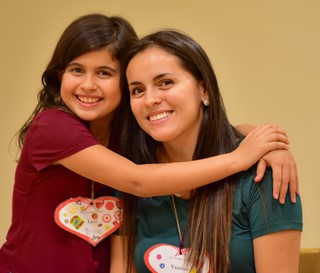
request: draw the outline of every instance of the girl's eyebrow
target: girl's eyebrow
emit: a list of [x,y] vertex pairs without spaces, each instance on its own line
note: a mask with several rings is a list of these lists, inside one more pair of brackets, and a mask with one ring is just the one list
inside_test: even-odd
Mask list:
[[118,70],[110,66],[105,65],[103,66],[97,67],[100,69],[108,70],[114,73],[117,73],[118,71]]
[[[114,72],[118,72],[116,71],[118,70],[110,66],[106,65],[101,65],[103,66],[99,66],[98,69],[104,69],[109,70]],[[67,67],[74,66],[85,67],[85,66],[79,63],[75,62],[72,62],[68,64]]]

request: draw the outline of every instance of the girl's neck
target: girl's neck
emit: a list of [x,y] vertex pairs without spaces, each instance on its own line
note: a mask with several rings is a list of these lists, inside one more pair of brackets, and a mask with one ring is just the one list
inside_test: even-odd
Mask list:
[[105,120],[98,120],[100,121],[89,122],[90,130],[93,135],[97,140],[102,145],[107,147],[109,143],[109,139],[111,131],[111,121]]

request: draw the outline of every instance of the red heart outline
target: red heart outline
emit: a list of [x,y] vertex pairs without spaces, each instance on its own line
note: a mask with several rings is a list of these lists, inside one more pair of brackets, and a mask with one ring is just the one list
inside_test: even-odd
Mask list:
[[[180,248],[169,244],[159,243],[161,244],[158,244],[154,245],[147,250],[144,255],[144,261],[147,267],[152,273],[167,272],[170,270],[170,272],[175,269],[167,269],[163,266],[163,271],[158,271],[162,269],[158,269],[153,266],[150,261],[151,256],[155,255],[153,252],[158,250],[156,249],[165,248],[171,253],[166,252],[164,253],[161,252],[162,250],[157,254],[156,255],[158,261],[157,260],[158,265],[162,264],[166,266],[168,265],[164,262],[168,262],[170,257],[176,257],[182,255],[188,255],[188,253],[192,249],[188,248],[185,248],[181,249],[181,254],[180,252]],[[207,262],[201,270],[202,273],[206,269],[205,273],[210,273],[208,256],[205,261],[206,262]],[[165,254],[167,255],[167,257],[160,257]],[[181,272],[180,268],[178,272]],[[193,270],[190,271],[193,272]],[[159,254],[159,259],[158,257]]]
[[[122,209],[121,200],[118,198],[110,196],[105,196],[94,199],[92,199],[81,197],[75,198],[71,198],[59,204],[55,211],[54,218],[57,225],[61,228],[85,240],[95,247],[100,242],[119,228],[123,222],[122,215]],[[87,228],[92,226],[83,220],[88,220],[89,215],[93,216],[91,221],[95,221],[99,216],[100,226],[102,227],[95,227],[95,231]],[[98,236],[90,233],[97,232],[98,228],[100,232]],[[109,209],[110,206],[106,206],[111,202],[113,203],[112,209]],[[103,226],[105,224],[105,231],[102,232]],[[88,234],[84,234],[84,228]],[[88,215],[83,214],[88,212]],[[71,211],[73,208],[75,212]],[[104,216],[100,215],[104,213]]]

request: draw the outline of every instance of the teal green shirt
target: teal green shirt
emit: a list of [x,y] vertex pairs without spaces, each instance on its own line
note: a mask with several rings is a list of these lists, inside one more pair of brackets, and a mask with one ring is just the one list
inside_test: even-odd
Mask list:
[[[251,273],[255,272],[253,244],[253,239],[273,232],[292,229],[297,230],[302,230],[302,209],[300,197],[298,195],[296,204],[291,203],[288,193],[285,204],[282,205],[272,197],[272,175],[269,169],[265,175],[264,180],[260,183],[254,183],[252,175],[248,172],[239,173],[239,182],[236,188],[234,199],[232,230],[230,245],[231,273]],[[135,253],[135,263],[138,273],[150,272],[147,268],[144,262],[144,255],[147,250],[154,245],[161,243],[168,244],[179,247],[179,238],[171,196],[163,196],[159,197],[146,198],[140,199],[138,215],[138,232],[137,243]],[[175,197],[175,201],[179,220],[182,232],[184,229],[187,215],[188,201]],[[163,272],[160,268],[158,272]]]

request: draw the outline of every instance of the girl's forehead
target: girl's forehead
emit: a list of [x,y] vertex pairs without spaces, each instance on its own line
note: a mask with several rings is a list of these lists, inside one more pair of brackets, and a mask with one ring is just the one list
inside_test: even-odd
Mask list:
[[106,48],[103,48],[99,49],[87,52],[77,57],[68,64],[75,63],[79,63],[85,65],[98,65],[96,66],[110,65],[114,66],[118,68],[120,66],[120,62],[114,58],[113,54]]
[[75,58],[75,59],[82,58],[88,56],[105,56],[111,59],[114,59],[112,52],[107,48],[103,47],[104,48],[100,48],[88,51],[82,54]]

